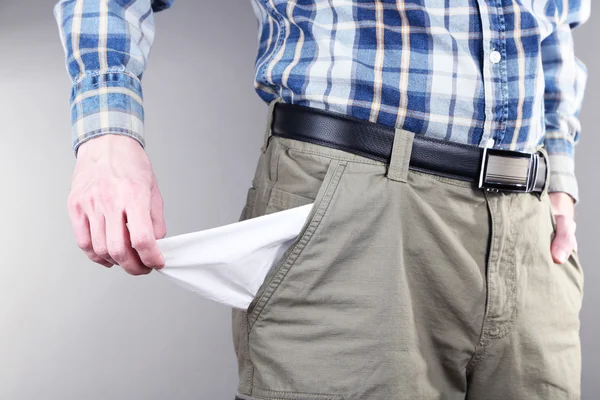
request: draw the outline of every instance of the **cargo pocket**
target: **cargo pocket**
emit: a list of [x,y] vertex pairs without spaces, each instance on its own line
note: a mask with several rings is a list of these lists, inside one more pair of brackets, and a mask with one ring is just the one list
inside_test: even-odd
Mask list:
[[[348,162],[331,159],[327,171],[318,191],[311,211],[297,238],[283,256],[281,261],[270,271],[254,299],[247,310],[248,320],[248,331],[252,330],[252,326],[269,301],[273,294],[284,280],[287,274],[303,250],[309,243],[331,204],[332,200]],[[273,188],[268,201],[267,212],[273,212],[280,211],[294,207],[312,203],[312,199],[302,196],[289,193]]]

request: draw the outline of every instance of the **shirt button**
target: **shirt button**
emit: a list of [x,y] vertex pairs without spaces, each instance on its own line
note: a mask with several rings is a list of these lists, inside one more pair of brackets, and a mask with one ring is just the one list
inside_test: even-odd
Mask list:
[[490,61],[495,64],[499,63],[500,62],[502,58],[501,54],[497,51],[492,51],[490,54]]

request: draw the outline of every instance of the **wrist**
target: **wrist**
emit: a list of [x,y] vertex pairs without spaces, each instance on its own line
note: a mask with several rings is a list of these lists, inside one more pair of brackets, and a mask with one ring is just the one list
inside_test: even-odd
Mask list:
[[573,219],[574,215],[575,199],[567,193],[563,192],[550,192],[549,196],[552,207],[553,213],[557,215],[564,215]]
[[116,148],[130,147],[134,145],[138,145],[143,148],[142,144],[136,138],[129,135],[107,133],[87,140],[79,145],[77,152],[77,158],[90,156],[91,155],[104,153]]

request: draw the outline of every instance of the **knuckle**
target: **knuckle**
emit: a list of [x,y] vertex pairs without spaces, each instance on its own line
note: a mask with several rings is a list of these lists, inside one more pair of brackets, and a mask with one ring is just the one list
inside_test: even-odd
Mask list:
[[145,195],[146,191],[144,188],[144,186],[137,182],[132,180],[129,180],[125,185],[127,188],[128,193],[128,197],[131,199],[136,199],[144,195]]
[[79,212],[81,209],[80,197],[78,195],[70,194],[67,200],[67,207],[70,211],[75,212]]
[[107,248],[108,247],[100,245],[96,245],[95,247],[94,245],[94,252],[100,257],[104,259],[110,256]]
[[114,198],[111,194],[105,193],[103,193],[99,195],[99,199],[102,204],[107,208],[111,209],[114,205],[115,201],[114,202]]
[[76,243],[79,248],[85,251],[89,251],[92,250],[92,244],[91,239],[83,237],[81,237],[76,239]]
[[124,246],[120,245],[118,245],[110,248],[109,253],[110,257],[114,260],[118,262],[122,262],[127,260],[127,252]]
[[116,201],[115,196],[113,192],[109,190],[103,190],[99,193],[98,197],[100,201],[103,205],[106,208],[111,210],[115,208],[116,204]]
[[556,240],[562,244],[565,244],[569,242],[570,240],[570,234],[565,230],[559,232],[557,232],[556,239]]
[[569,229],[569,225],[563,220],[557,220],[557,227],[556,232],[558,237],[562,239],[567,239],[569,238],[571,234],[571,230]]
[[139,249],[146,249],[150,247],[152,242],[149,235],[140,235],[132,239],[132,244],[134,248]]
[[93,207],[95,204],[95,194],[91,191],[89,191],[82,196],[82,199],[83,203],[91,205]]
[[132,180],[129,181],[128,185],[131,189],[133,194],[143,196],[150,196],[150,192],[151,186],[150,182],[148,182],[146,178],[139,176],[140,179]]

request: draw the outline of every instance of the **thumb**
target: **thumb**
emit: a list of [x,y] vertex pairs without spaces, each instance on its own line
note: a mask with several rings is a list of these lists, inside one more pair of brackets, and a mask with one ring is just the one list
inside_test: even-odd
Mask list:
[[551,246],[552,255],[555,263],[560,264],[564,264],[572,253],[576,246],[575,231],[575,223],[573,219],[565,217],[564,215],[555,215],[556,225],[556,233]]

